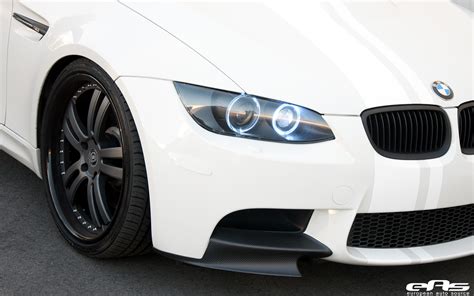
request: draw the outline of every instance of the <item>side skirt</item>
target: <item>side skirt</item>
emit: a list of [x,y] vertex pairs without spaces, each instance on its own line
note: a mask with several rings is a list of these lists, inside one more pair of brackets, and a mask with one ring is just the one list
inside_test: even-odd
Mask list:
[[9,129],[5,125],[0,124],[0,150],[2,150],[20,162],[34,172],[37,176],[41,178],[40,167],[40,150],[34,147],[30,144],[24,139]]

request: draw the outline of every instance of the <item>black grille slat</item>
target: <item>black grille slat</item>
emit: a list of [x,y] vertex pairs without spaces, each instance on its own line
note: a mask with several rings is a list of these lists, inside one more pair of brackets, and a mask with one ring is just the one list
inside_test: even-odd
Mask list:
[[[438,145],[438,141],[440,137],[439,136],[439,120],[437,119],[432,121],[435,123],[434,124],[435,131],[434,133],[434,137],[433,141],[434,145]],[[437,117],[437,114],[432,115],[435,117]]]
[[411,154],[412,153],[417,153],[418,151],[419,133],[419,126],[417,117],[416,112],[411,111],[410,113],[411,113],[414,119],[412,128],[413,134],[413,146]]
[[389,132],[385,134],[386,138],[386,147],[390,147],[391,145],[391,131],[393,130],[391,126],[390,125],[390,121],[387,114],[382,114],[382,115],[384,119],[385,126],[386,126]]
[[468,133],[467,129],[468,123],[468,114],[464,113],[466,112],[461,112],[460,115],[461,122],[460,129],[462,135],[461,136],[461,143],[462,147],[466,147],[468,142]]
[[466,118],[465,131],[466,135],[465,138],[465,142],[464,147],[468,147],[466,148],[472,147],[472,141],[470,141],[471,136],[470,138],[469,128],[471,124],[471,112],[468,112],[464,111],[465,115],[464,117]]
[[398,136],[398,132],[397,128],[398,126],[398,122],[395,118],[395,117],[394,113],[390,113],[388,114],[391,127],[390,129],[393,131],[390,138],[392,145],[388,145],[391,146],[393,145],[394,149],[394,150],[398,152],[398,149],[399,145],[397,141]]
[[436,119],[435,121],[434,119],[435,127],[436,130],[433,142],[435,145],[439,145],[440,138],[439,131],[441,127],[440,121],[437,113],[433,115]]
[[409,153],[409,148],[410,150],[412,146],[413,148],[413,135],[414,137],[413,128],[413,120],[412,116],[410,112],[406,112],[409,118],[409,127],[406,132],[410,134],[410,141],[408,146],[405,152],[404,152],[405,154]]
[[423,129],[423,122],[421,116],[421,111],[418,112],[414,112],[417,120],[416,121],[417,126],[415,127],[417,132],[417,144],[415,152],[418,153],[422,153],[423,149],[422,150],[423,142],[423,138],[424,134]]
[[403,141],[401,141],[400,146],[400,153],[405,153],[406,149],[407,151],[408,132],[407,134],[408,125],[406,115],[403,113],[396,113],[401,117],[400,121],[401,123],[400,127],[401,133],[401,137],[403,137]]
[[422,111],[423,119],[424,119],[425,133],[424,144],[424,148],[423,146],[424,151],[428,151],[430,148],[431,147],[435,147],[431,145],[431,140],[433,137],[432,132],[430,128],[430,122],[428,118],[427,111]]
[[440,123],[439,136],[439,140],[438,144],[441,145],[443,140],[444,139],[446,134],[445,121],[441,120],[442,115],[440,114],[438,114],[438,116],[440,119],[438,122]]
[[381,147],[386,147],[386,141],[385,139],[386,135],[387,134],[379,132],[385,130],[385,125],[382,114],[378,114],[378,118],[379,117],[377,122],[380,122],[381,130],[379,130],[377,131],[379,136],[381,135],[379,142],[381,142]]
[[[403,132],[402,121],[399,111],[398,113],[396,113],[397,118],[396,119],[394,118],[398,123],[397,130],[397,134],[396,138],[400,138],[400,139],[404,138],[403,136]],[[399,141],[398,149],[398,153],[402,153],[403,145],[403,141]]]
[[469,205],[447,208],[431,210],[404,212],[378,213],[370,213],[358,214],[355,219],[349,235],[347,245],[352,247],[365,248],[404,248],[424,246],[444,243],[461,239],[474,235],[474,203]]
[[449,120],[443,109],[439,107],[428,105],[407,105],[403,106],[396,106],[377,108],[368,110],[362,113],[362,118],[369,138],[376,151],[382,155],[390,158],[401,159],[426,159],[439,157],[446,153],[449,147],[451,137]]
[[470,102],[463,105],[459,107],[459,131],[461,146],[463,153],[468,154],[474,154],[474,102]]
[[434,147],[435,145],[434,141],[436,131],[434,127],[434,122],[433,113],[431,112],[426,112],[427,114],[426,118],[428,126],[429,133],[429,137],[427,143],[427,149],[430,147]]

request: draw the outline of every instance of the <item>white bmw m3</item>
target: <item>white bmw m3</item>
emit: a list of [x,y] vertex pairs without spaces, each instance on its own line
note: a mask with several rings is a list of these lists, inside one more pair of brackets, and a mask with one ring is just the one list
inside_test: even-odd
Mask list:
[[361,265],[398,265],[426,263],[472,255],[474,251],[474,65],[473,4],[469,1],[312,1],[214,2],[208,3],[184,2],[0,0],[0,147],[43,178],[48,202],[58,229],[70,245],[85,255],[100,258],[121,257],[145,253],[151,250],[190,264],[225,270],[274,275],[299,276],[298,259],[308,257]]

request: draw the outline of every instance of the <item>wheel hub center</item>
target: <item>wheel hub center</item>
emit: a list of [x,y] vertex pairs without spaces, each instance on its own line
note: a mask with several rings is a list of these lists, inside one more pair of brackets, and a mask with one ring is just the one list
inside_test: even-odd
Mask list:
[[91,166],[94,167],[98,164],[99,158],[99,156],[97,150],[93,149],[92,148],[89,152],[88,159]]

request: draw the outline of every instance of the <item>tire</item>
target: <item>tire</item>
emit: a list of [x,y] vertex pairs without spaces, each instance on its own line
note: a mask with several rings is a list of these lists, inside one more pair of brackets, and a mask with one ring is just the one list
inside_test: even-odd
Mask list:
[[103,258],[124,257],[146,253],[151,250],[151,233],[148,186],[144,159],[139,137],[131,112],[122,94],[112,79],[97,65],[88,59],[78,59],[64,68],[53,85],[47,99],[41,129],[41,160],[43,179],[46,187],[48,204],[58,229],[68,243],[78,251],[90,257]]

